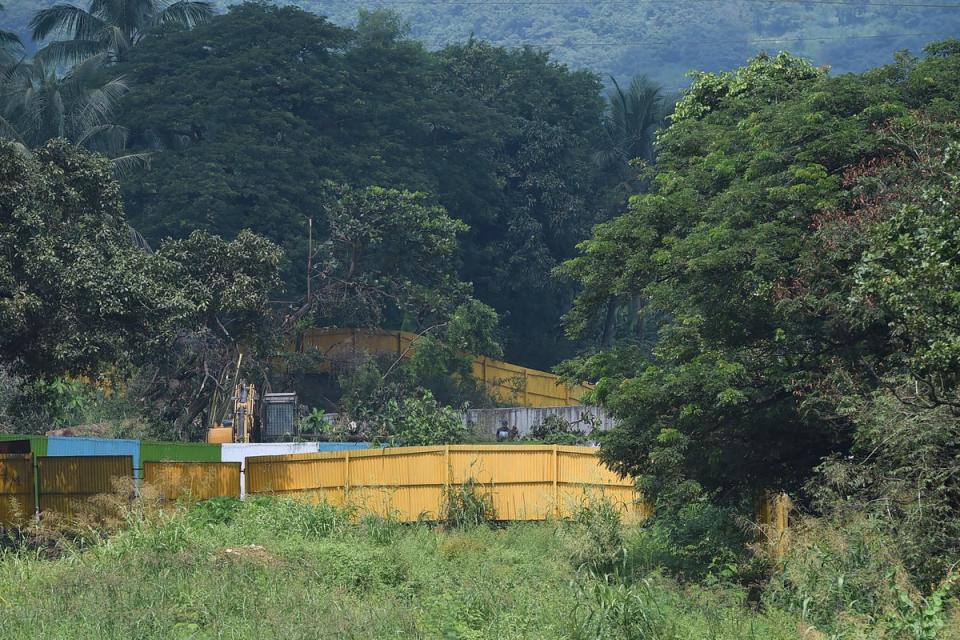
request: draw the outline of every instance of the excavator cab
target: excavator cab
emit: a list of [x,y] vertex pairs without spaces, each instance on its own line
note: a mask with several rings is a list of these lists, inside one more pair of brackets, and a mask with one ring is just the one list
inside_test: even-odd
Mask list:
[[232,408],[223,419],[221,423],[208,429],[206,441],[213,444],[238,443],[248,443],[253,441],[255,410],[256,403],[258,398],[255,386],[241,379],[234,387],[232,402]]

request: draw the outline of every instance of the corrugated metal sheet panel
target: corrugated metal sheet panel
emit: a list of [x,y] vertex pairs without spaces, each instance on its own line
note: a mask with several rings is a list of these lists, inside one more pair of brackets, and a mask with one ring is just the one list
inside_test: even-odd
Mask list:
[[217,444],[169,442],[156,442],[142,441],[140,447],[140,454],[141,460],[144,464],[149,461],[214,462],[221,462],[221,446]]
[[35,458],[47,455],[47,440],[46,436],[34,435],[6,434],[0,434],[0,440],[16,440],[26,438],[30,440],[31,446],[31,452]]
[[360,511],[389,515],[401,520],[436,519],[442,514],[445,487],[453,489],[470,479],[477,481],[476,490],[488,494],[492,499],[497,518],[505,520],[533,520],[569,514],[586,499],[604,497],[632,513],[646,514],[646,507],[634,505],[636,496],[631,480],[620,478],[600,465],[594,448],[535,445],[456,445],[257,457],[247,459],[247,492],[252,493],[277,493],[336,504],[347,503]]
[[621,478],[616,474],[600,463],[596,455],[597,449],[573,447],[558,447],[558,454],[559,476],[565,482],[598,485],[620,486],[633,487],[633,481],[628,478]]
[[1,454],[0,459],[0,527],[20,524],[25,522],[31,518],[35,512],[34,480],[33,457],[29,454]]
[[41,511],[49,510],[71,515],[88,506],[91,498],[100,494],[109,494],[124,490],[123,483],[129,480],[132,489],[133,467],[133,456],[84,456],[66,457],[40,457],[37,462],[39,503]]
[[202,500],[218,497],[240,497],[240,463],[208,462],[160,462],[146,461],[144,465],[144,484],[159,490],[161,499],[173,501],[183,498]]
[[[485,384],[488,389],[499,401],[536,407],[580,404],[580,398],[592,387],[583,384],[567,386],[554,374],[483,357],[476,357],[472,366],[474,377]],[[418,336],[409,332],[376,330],[342,329],[314,329],[305,330],[303,337],[304,350],[317,349],[329,359],[359,351],[374,353],[389,353],[399,357],[415,350]]]
[[53,457],[76,456],[130,456],[133,460],[133,466],[137,477],[142,477],[140,440],[90,438],[86,437],[48,437],[47,456]]
[[245,476],[246,492],[250,494],[280,494],[304,498],[317,503],[325,501],[335,504],[343,504],[346,487],[346,462],[344,454],[336,454],[337,457],[291,460],[283,460],[252,458],[248,459]]
[[246,467],[245,462],[248,457],[308,453],[316,453],[318,449],[318,443],[267,443],[251,444],[234,443],[221,445],[221,462],[241,462],[241,494],[245,494],[246,483],[245,478]]

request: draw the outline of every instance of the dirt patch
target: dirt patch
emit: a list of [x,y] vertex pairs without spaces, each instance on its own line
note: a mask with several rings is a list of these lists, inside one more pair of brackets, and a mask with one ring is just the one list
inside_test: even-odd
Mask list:
[[226,548],[219,554],[220,558],[230,561],[241,561],[252,562],[271,565],[279,564],[279,559],[265,550],[264,546],[253,544],[250,545]]

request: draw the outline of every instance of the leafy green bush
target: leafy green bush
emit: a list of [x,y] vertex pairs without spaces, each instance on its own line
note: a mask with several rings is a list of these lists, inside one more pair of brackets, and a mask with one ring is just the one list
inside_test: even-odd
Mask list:
[[761,562],[748,548],[750,537],[741,525],[740,512],[732,508],[719,506],[705,499],[698,499],[671,511],[658,512],[639,529],[628,542],[628,564],[648,570],[660,568],[685,581],[749,581],[757,577],[762,567],[758,566]]
[[421,446],[439,444],[452,444],[464,442],[469,433],[460,413],[449,407],[441,406],[429,391],[424,391],[422,396],[413,396],[398,400],[390,400],[378,420],[384,427],[383,431],[390,434],[389,438],[392,444],[400,446]]
[[625,553],[621,515],[615,505],[608,500],[600,498],[586,501],[574,510],[570,518],[559,525],[558,534],[568,557],[575,567],[595,573],[612,573],[622,561]]
[[443,488],[443,502],[441,512],[441,519],[447,526],[456,528],[473,527],[496,520],[496,514],[493,504],[492,496],[473,478],[469,478],[461,484],[453,484]]
[[202,525],[226,524],[231,522],[242,509],[244,505],[238,498],[226,497],[218,497],[193,504],[189,512],[189,519],[195,523]]
[[[577,445],[589,442],[591,438],[594,425],[590,423],[591,428],[586,432],[582,431],[569,421],[558,415],[547,415],[541,424],[535,425],[531,431],[528,440],[540,442],[547,444]],[[583,416],[590,416],[586,412]]]

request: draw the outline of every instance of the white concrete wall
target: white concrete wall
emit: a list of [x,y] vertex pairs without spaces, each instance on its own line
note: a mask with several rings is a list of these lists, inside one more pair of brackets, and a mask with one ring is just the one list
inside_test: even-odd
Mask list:
[[592,426],[583,418],[588,417],[599,424],[599,429],[605,431],[616,425],[614,419],[601,408],[593,406],[563,406],[557,407],[529,408],[525,407],[486,409],[474,409],[466,412],[466,422],[478,433],[495,437],[497,430],[504,425],[508,428],[515,427],[521,437],[529,435],[535,426],[541,425],[548,416],[557,415],[586,432]]
[[[462,414],[465,422],[476,433],[494,438],[498,429],[504,424],[509,428],[516,427],[520,437],[528,436],[535,426],[542,424],[548,415],[557,415],[586,432],[591,426],[583,419],[585,413],[598,423],[600,431],[607,431],[615,426],[616,422],[603,408],[593,406],[562,406],[556,407],[529,408],[525,407],[482,409],[474,409]],[[332,413],[324,416],[329,422],[334,423],[338,420],[340,414]]]
[[241,497],[245,496],[245,480],[246,458],[258,456],[294,454],[301,453],[315,453],[319,451],[319,443],[314,442],[310,443],[264,443],[242,444],[223,444],[221,450],[221,462],[241,462],[240,486],[241,490]]

